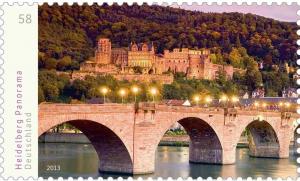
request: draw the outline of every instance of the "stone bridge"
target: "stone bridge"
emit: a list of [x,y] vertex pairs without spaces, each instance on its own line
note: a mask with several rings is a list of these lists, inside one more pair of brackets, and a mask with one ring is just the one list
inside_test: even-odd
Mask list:
[[158,145],[164,134],[175,122],[179,122],[185,129],[190,136],[189,157],[190,162],[199,163],[222,164],[234,164],[236,156],[236,146],[243,131],[247,128],[250,134],[249,139],[250,156],[259,157],[286,158],[289,156],[289,145],[294,133],[295,127],[293,123],[296,119],[297,114],[289,112],[278,112],[251,110],[246,110],[230,108],[225,109],[221,108],[208,108],[175,106],[171,106],[160,104],[149,103],[129,104],[51,104],[45,103],[39,105],[39,136],[56,126],[66,122],[74,126],[83,132],[91,142],[97,152],[99,159],[99,171],[106,172],[113,172],[133,174],[142,174],[154,172],[155,163],[155,153]]

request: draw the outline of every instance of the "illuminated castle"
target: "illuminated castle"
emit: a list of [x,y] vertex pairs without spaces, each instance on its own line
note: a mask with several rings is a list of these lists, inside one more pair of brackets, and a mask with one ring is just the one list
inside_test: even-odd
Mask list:
[[210,51],[207,49],[192,50],[187,48],[181,48],[183,49],[176,48],[171,51],[165,50],[163,54],[155,54],[155,48],[153,44],[141,43],[139,44],[131,43],[128,48],[112,48],[110,39],[105,38],[100,38],[95,52],[95,57],[93,61],[86,61],[81,66],[80,71],[85,72],[91,72],[101,74],[101,73],[110,74],[122,74],[161,75],[167,73],[171,73],[182,72],[186,74],[188,78],[203,79],[207,79],[211,80],[215,78],[219,70],[224,70],[228,77],[232,78],[234,70],[232,66],[228,65],[226,66],[212,63],[210,57]]

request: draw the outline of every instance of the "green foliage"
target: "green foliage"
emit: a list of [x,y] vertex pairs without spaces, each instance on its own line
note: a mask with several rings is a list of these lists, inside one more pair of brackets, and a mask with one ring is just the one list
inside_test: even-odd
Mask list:
[[[88,99],[99,97],[104,97],[101,93],[101,88],[104,86],[110,89],[106,96],[107,100],[114,102],[121,102],[121,98],[118,91],[122,88],[125,88],[127,93],[123,100],[126,102],[134,102],[134,95],[130,90],[133,85],[138,85],[141,90],[139,92],[136,96],[138,101],[143,101],[152,100],[152,96],[149,93],[149,88],[153,87],[157,88],[159,93],[163,92],[162,91],[162,85],[154,82],[150,83],[133,82],[123,81],[119,81],[109,75],[104,76],[96,76],[98,77],[86,76],[84,80],[75,79],[71,84],[67,84],[64,88],[63,94],[68,97],[79,100],[84,102]],[[157,101],[161,99],[161,94],[155,95],[155,100]]]
[[180,129],[177,129],[173,130],[169,130],[164,134],[170,136],[183,135],[187,135],[187,132],[184,130]]
[[289,75],[285,72],[281,70],[279,71],[273,70],[271,71],[264,71],[262,72],[262,76],[264,83],[264,87],[266,91],[266,95],[269,96],[279,96],[282,90],[287,87],[295,87],[295,85],[293,85],[293,81],[289,79]]
[[70,56],[66,56],[64,57],[58,61],[57,66],[57,70],[64,71],[65,71],[71,68],[72,64],[72,60]]
[[43,89],[39,86],[38,87],[38,102],[40,103],[45,101],[45,98]]
[[244,57],[243,63],[245,67],[245,73],[237,72],[236,71],[233,75],[233,81],[236,85],[236,87],[239,91],[239,93],[251,92],[257,88],[263,86],[262,74],[261,73],[258,68],[258,66],[256,62],[253,58],[246,56]]
[[40,70],[39,72],[38,79],[38,93],[39,103],[44,102],[42,101],[59,102],[67,102],[69,101],[64,98],[60,97],[63,96],[65,87],[70,83],[69,77],[66,75],[57,75],[56,71],[43,70],[45,71]]
[[[292,65],[295,65],[297,45],[294,43],[297,39],[296,31],[297,27],[296,23],[282,22],[267,18],[251,14],[231,13],[205,13],[155,5],[149,6],[145,4],[141,6],[135,4],[131,6],[124,4],[121,6],[115,4],[111,6],[107,5],[99,6],[95,4],[91,6],[87,5],[60,6],[55,4],[52,7],[45,4],[39,7],[39,52],[44,54],[45,59],[53,58],[59,60],[66,56],[70,56],[73,61],[80,63],[86,60],[94,54],[94,48],[99,37],[105,37],[110,38],[116,47],[127,47],[131,41],[141,42],[144,41],[153,41],[157,49],[157,53],[162,53],[164,49],[173,49],[174,47],[201,48],[212,48],[219,47],[222,54],[230,54],[232,47],[244,47],[247,51],[249,55],[254,57],[258,61],[265,61],[274,64],[281,64],[287,62]],[[239,67],[241,60],[235,51],[230,59],[235,66]],[[47,69],[53,69],[53,59],[49,63],[47,60]]]
[[[282,22],[252,14],[230,13],[205,13],[160,6],[136,5],[129,6],[125,4],[121,6],[115,5],[110,6],[86,5],[60,6],[55,4],[51,6],[45,4],[39,7],[39,44],[39,102],[47,101],[60,102],[69,102],[73,99],[84,101],[93,97],[101,97],[99,86],[107,85],[111,90],[107,97],[113,101],[121,102],[117,92],[120,87],[129,87],[134,84],[138,84],[144,91],[154,85],[158,87],[160,94],[156,99],[183,99],[190,98],[192,94],[197,93],[217,95],[224,92],[231,94],[250,92],[261,86],[265,87],[267,95],[279,95],[284,87],[294,86],[292,75],[279,68],[279,72],[272,67],[281,67],[286,63],[295,67],[297,45],[294,43],[297,39],[296,31],[297,27],[296,23]],[[213,63],[224,65],[230,64],[235,67],[245,69],[244,73],[235,72],[232,81],[228,80],[224,74],[220,71],[215,81],[201,80],[186,80],[185,74],[175,74],[175,82],[169,85],[162,85],[154,82],[149,84],[137,82],[118,81],[109,76],[87,77],[83,80],[75,80],[71,84],[67,75],[58,75],[52,70],[67,71],[79,69],[79,64],[93,56],[97,41],[101,37],[111,38],[114,47],[127,47],[131,41],[140,42],[152,40],[156,48],[156,53],[162,53],[166,49],[172,49],[176,47],[199,48],[210,48],[212,53],[210,57]],[[144,100],[151,99],[151,95],[146,91],[138,95],[138,100]],[[264,62],[264,67],[262,71],[258,69],[257,62]],[[135,67],[134,71],[142,75],[142,67]],[[125,101],[132,101],[132,96],[128,95]],[[172,74],[169,70],[163,74]]]
[[54,71],[44,70],[40,70],[39,75],[39,86],[38,93],[39,103],[44,101],[55,102],[64,102],[68,103],[75,100],[78,102],[84,102],[88,99],[99,97],[104,97],[99,90],[104,86],[108,87],[110,90],[106,96],[107,100],[114,102],[121,102],[121,98],[119,94],[119,89],[124,88],[128,91],[124,98],[125,102],[134,102],[134,95],[130,90],[133,85],[137,85],[140,87],[140,91],[137,95],[137,101],[152,101],[152,96],[149,91],[152,86],[158,89],[159,94],[155,96],[155,100],[158,101],[162,99],[190,99],[190,101],[195,94],[203,95],[201,96],[209,95],[216,98],[221,96],[221,94],[234,95],[240,95],[250,91],[249,85],[256,86],[253,89],[261,86],[262,78],[264,79],[266,92],[266,96],[276,96],[280,95],[282,88],[292,86],[293,82],[289,82],[288,73],[271,71],[273,72],[264,71],[262,75],[258,72],[257,68],[246,70],[246,76],[240,73],[234,73],[233,80],[228,80],[224,71],[219,70],[219,71],[215,80],[207,80],[187,79],[183,73],[176,73],[174,82],[171,84],[167,84],[163,85],[157,82],[146,83],[138,82],[118,81],[110,75],[93,77],[91,76],[86,76],[84,80],[76,79],[71,83],[67,75],[59,75]]
[[242,58],[238,50],[239,49],[233,48],[229,55],[230,64],[235,67],[237,67],[241,68],[242,66]]
[[53,58],[48,58],[50,59],[46,59],[41,61],[41,65],[46,69],[51,70],[55,70],[57,65],[57,61]]
[[175,79],[173,83],[169,85],[164,85],[163,88],[163,98],[166,99],[191,99],[196,94],[206,95],[210,95],[214,97],[219,97],[221,94],[226,93],[230,95],[236,94],[237,92],[237,85],[226,77],[225,73],[222,71],[220,71],[217,76],[216,80],[205,80],[187,79],[181,75],[182,76],[175,76]]

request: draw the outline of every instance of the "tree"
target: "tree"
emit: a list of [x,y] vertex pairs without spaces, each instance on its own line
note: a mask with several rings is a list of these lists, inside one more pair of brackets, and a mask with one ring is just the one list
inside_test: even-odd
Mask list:
[[236,44],[235,42],[236,47],[240,48],[241,47],[242,47],[240,40],[239,33],[236,38]]
[[235,67],[241,68],[243,65],[242,58],[238,50],[239,49],[233,48],[229,55],[230,64]]
[[223,40],[221,45],[221,47],[222,45],[225,52],[230,52],[232,47],[232,45],[231,44],[228,36],[226,36]]
[[226,72],[222,69],[220,69],[217,71],[216,82],[220,85],[225,85],[225,84],[227,80],[227,76]]
[[[67,97],[64,93],[65,86],[69,84],[70,82],[69,77],[66,75],[57,75],[57,74],[54,70],[48,71],[50,70],[40,70],[38,76],[38,86],[39,102],[47,101],[54,102],[68,102],[67,98],[66,100],[65,98]],[[64,97],[64,99],[60,99],[63,98]]]
[[52,70],[54,69],[55,71],[57,64],[57,60],[56,60],[53,58],[47,58],[49,59],[45,59],[43,63],[44,66],[43,66],[45,69]]
[[57,67],[57,70],[64,71],[69,70],[72,65],[72,60],[70,56],[64,56],[63,58],[59,60],[56,67]]
[[43,89],[39,86],[38,89],[38,103],[44,102],[45,100],[45,98]]
[[166,99],[181,99],[181,95],[180,91],[179,86],[173,83],[174,84],[168,85],[164,85],[163,90],[163,97]]
[[50,83],[46,83],[43,87],[44,97],[45,95],[45,100],[50,101],[57,101],[59,96],[59,89],[54,85]]
[[249,91],[251,92],[257,88],[261,86],[262,86],[263,82],[262,80],[262,76],[258,69],[258,66],[254,59],[250,58],[247,58],[246,61],[246,66],[245,81],[245,85],[247,85]]
[[218,63],[216,54],[210,54],[210,60],[213,62],[211,63],[217,64]]

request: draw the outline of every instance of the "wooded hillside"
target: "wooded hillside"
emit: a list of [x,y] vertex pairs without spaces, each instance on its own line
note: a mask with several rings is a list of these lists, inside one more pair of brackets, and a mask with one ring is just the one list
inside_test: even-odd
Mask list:
[[110,6],[106,5],[100,6],[96,5],[90,6],[86,5],[80,6],[76,5],[70,6],[66,5],[60,6],[56,5],[50,6],[46,4],[39,7],[39,50],[44,57],[59,59],[69,55],[76,62],[81,62],[93,55],[96,41],[98,37],[106,37],[111,39],[114,47],[127,47],[131,41],[141,42],[148,41],[153,41],[157,49],[157,53],[163,52],[163,49],[171,49],[177,47],[200,48],[214,48],[216,52],[220,52],[226,59],[233,47],[245,47],[249,55],[254,57],[258,61],[263,60],[266,65],[279,64],[286,62],[293,65],[297,57],[296,56],[296,41],[297,37],[296,33],[297,27],[296,23],[282,22],[267,18],[251,14],[231,13],[203,13],[168,7],[143,5],[143,6],[134,5],[130,6],[125,4],[121,6],[117,5]]

